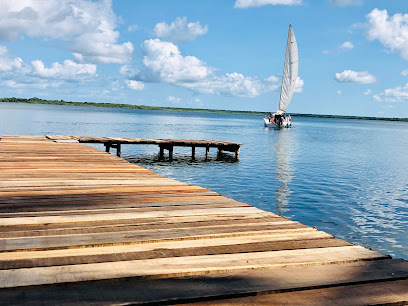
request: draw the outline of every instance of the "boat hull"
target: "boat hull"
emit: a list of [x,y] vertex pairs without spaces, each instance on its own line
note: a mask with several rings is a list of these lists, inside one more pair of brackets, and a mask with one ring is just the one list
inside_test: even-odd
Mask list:
[[278,125],[274,122],[270,122],[268,118],[264,118],[264,126],[266,127],[278,129],[281,128],[287,128],[291,127],[291,122],[287,121],[289,120],[284,120],[280,126]]

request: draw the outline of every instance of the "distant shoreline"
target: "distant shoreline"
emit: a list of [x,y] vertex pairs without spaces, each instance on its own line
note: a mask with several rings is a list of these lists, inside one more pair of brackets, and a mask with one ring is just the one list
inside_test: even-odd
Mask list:
[[[58,105],[71,105],[76,106],[99,107],[117,108],[134,109],[159,110],[170,111],[200,112],[205,113],[215,113],[238,114],[261,115],[267,114],[267,112],[247,111],[222,110],[212,109],[181,108],[171,107],[159,107],[140,105],[121,104],[111,103],[82,102],[73,102],[61,100],[46,100],[38,98],[30,98],[28,99],[11,97],[13,98],[0,98],[0,102],[15,103],[47,104]],[[408,122],[408,118],[375,117],[367,116],[358,116],[336,115],[307,114],[300,113],[287,113],[292,116],[297,117],[308,117],[327,118],[350,119],[373,120],[398,121],[403,121]]]

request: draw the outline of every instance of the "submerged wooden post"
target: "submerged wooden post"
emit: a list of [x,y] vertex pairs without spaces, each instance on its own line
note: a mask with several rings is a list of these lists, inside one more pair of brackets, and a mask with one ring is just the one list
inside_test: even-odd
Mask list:
[[160,150],[159,153],[159,159],[162,160],[164,159],[164,149],[163,145],[159,145]]
[[169,155],[169,160],[172,161],[173,157],[173,145],[171,145],[168,147]]
[[119,142],[116,146],[117,152],[117,156],[120,157],[121,155],[121,145]]
[[209,146],[206,146],[206,149],[205,160],[207,160],[209,156]]
[[222,154],[222,149],[220,147],[216,147],[218,148],[217,157],[217,159],[220,159]]
[[195,158],[195,146],[192,146],[192,160],[196,159]]

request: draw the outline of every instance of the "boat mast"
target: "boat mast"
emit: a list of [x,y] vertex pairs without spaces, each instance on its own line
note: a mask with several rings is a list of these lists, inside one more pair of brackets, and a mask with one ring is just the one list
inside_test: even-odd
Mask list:
[[277,114],[283,113],[283,111],[280,111],[280,102],[282,98],[282,89],[284,85],[285,72],[285,68],[289,51],[290,41],[290,35],[291,23],[289,23],[289,28],[288,32],[287,45],[285,54],[285,58],[283,72],[281,88],[280,98],[279,105],[278,109]]

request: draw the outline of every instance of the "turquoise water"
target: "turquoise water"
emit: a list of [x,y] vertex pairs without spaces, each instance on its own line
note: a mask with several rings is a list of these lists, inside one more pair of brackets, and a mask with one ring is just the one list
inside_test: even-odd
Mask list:
[[[136,162],[163,175],[211,189],[229,197],[301,222],[332,234],[339,238],[368,247],[380,252],[408,259],[408,136],[408,123],[379,121],[293,117],[292,129],[272,130],[263,127],[262,116],[196,113],[41,105],[0,103],[0,135],[41,135],[48,134],[148,138],[169,138],[223,140],[242,143],[239,162],[235,162],[231,155],[226,154],[222,160],[216,160],[216,150],[210,152],[210,162],[204,161],[204,149],[196,149],[196,161],[191,161],[191,149],[175,148],[174,162],[158,161],[158,146],[123,145],[122,155],[132,162]],[[104,147],[95,145],[99,150]]]

